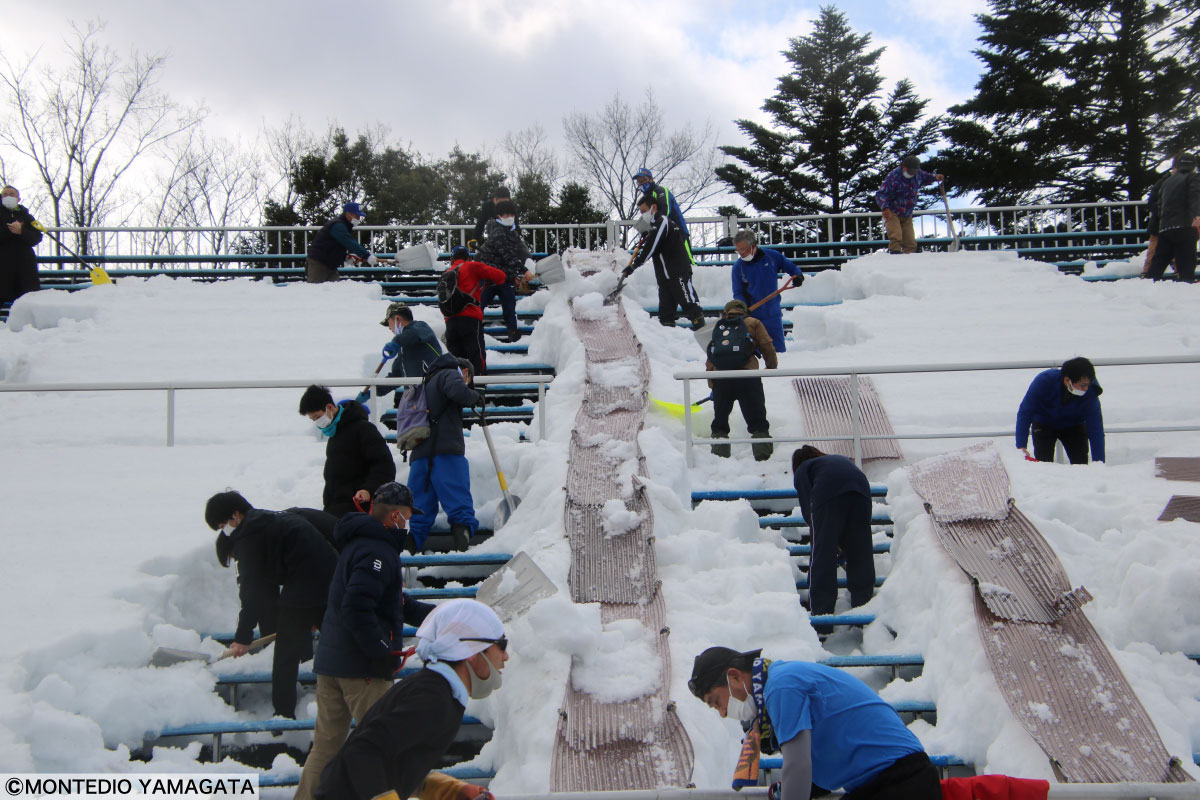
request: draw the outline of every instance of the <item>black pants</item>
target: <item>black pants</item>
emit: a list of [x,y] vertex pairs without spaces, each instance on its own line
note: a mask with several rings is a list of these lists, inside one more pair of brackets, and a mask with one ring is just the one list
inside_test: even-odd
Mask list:
[[0,302],[12,302],[24,294],[40,290],[40,283],[36,260],[31,252],[27,250],[28,258],[25,253],[15,255],[5,250],[0,250]]
[[307,258],[305,264],[306,281],[310,283],[319,283],[335,281],[340,279],[338,271],[321,262],[311,258]]
[[839,547],[846,561],[845,569],[852,607],[866,604],[873,596],[875,577],[871,532],[872,498],[855,493],[842,493],[812,508],[811,532],[812,552],[808,576],[809,582],[810,611],[813,615],[833,613],[837,595],[836,576],[837,556]]
[[1179,280],[1190,283],[1194,282],[1197,260],[1197,244],[1198,236],[1195,228],[1190,226],[1185,228],[1176,228],[1160,231],[1156,248],[1147,273],[1147,277],[1157,280],[1161,279],[1168,264],[1174,259]]
[[699,298],[692,284],[691,270],[677,274],[666,268],[657,257],[654,261],[655,278],[658,285],[659,322],[665,326],[675,326],[680,307],[687,320],[693,320],[703,316],[703,311],[698,302]]
[[845,795],[843,800],[941,800],[942,796],[940,779],[938,771],[925,753],[921,752],[908,755],[899,759],[868,783]]
[[275,715],[288,718],[295,718],[295,707],[297,699],[297,682],[299,663],[313,658],[313,628],[320,626],[325,611],[324,607],[304,608],[280,607],[278,613],[277,636],[273,653],[272,672],[272,701]]
[[749,433],[769,436],[769,425],[766,414],[764,390],[761,379],[757,377],[713,380],[713,420],[711,426],[711,432],[714,437],[726,436],[730,433],[729,419],[735,400],[739,406]]
[[1086,424],[1060,429],[1051,428],[1034,423],[1031,433],[1036,461],[1053,462],[1056,442],[1061,441],[1071,464],[1089,464],[1089,445]]
[[446,320],[445,342],[447,351],[456,356],[470,361],[475,375],[483,375],[485,371],[485,348],[482,322],[471,317],[455,316]]

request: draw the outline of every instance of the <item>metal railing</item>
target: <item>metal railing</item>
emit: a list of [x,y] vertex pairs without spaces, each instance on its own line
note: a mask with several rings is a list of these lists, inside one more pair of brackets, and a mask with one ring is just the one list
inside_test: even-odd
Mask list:
[[[113,382],[77,383],[39,383],[7,384],[0,381],[0,393],[23,392],[61,392],[162,391],[166,393],[166,446],[173,448],[175,441],[176,393],[180,391],[205,390],[305,388],[313,384],[333,388],[376,386],[406,386],[420,384],[423,378],[376,378],[367,376],[349,379],[263,380]],[[482,376],[473,378],[473,383],[480,385],[522,383],[537,384],[538,420],[537,439],[545,439],[546,435],[544,405],[546,386],[555,376],[543,374]],[[377,404],[372,401],[372,420],[378,421]]]
[[[1014,426],[1004,430],[970,431],[936,431],[886,435],[864,434],[861,429],[862,417],[859,387],[859,375],[994,371],[1057,368],[1062,361],[1016,361],[1007,362],[959,363],[787,369],[706,371],[702,370],[683,370],[673,373],[673,377],[683,382],[683,395],[686,461],[689,467],[695,467],[694,445],[754,443],[806,443],[826,441],[852,441],[855,464],[862,466],[862,441],[888,439],[901,440],[960,439],[1005,437],[1014,435]],[[746,438],[694,438],[692,424],[691,381],[732,379],[752,377],[771,378],[815,377],[820,376],[850,376],[852,430],[842,434],[819,436]],[[1092,359],[1093,366],[1139,366],[1200,363],[1199,355],[1190,355],[1126,358]],[[1200,425],[1171,425],[1164,426],[1105,427],[1105,434],[1130,433],[1188,432],[1200,431]]]

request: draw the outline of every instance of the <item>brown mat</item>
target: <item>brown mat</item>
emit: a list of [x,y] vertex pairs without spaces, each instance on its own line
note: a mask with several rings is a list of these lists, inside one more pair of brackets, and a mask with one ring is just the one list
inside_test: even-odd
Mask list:
[[922,460],[906,468],[906,472],[915,491],[925,500],[927,509],[936,522],[942,523],[963,520],[1004,520],[1009,514],[1009,479],[998,452],[992,443],[982,443]]
[[1193,522],[1200,522],[1200,497],[1175,495],[1170,499],[1157,521],[1170,521],[1176,519],[1182,519]]
[[[841,435],[852,431],[853,420],[849,377],[824,377],[798,378],[792,381],[804,416],[806,433],[811,436]],[[859,376],[859,389],[861,432],[865,435],[892,435],[895,431],[869,377]],[[864,461],[878,459],[899,459],[903,457],[898,441],[893,439],[875,439],[862,441],[862,457]],[[853,457],[853,439],[816,442],[818,448],[827,453]]]
[[1168,480],[1200,482],[1200,458],[1190,457],[1160,457],[1155,459],[1155,475]]

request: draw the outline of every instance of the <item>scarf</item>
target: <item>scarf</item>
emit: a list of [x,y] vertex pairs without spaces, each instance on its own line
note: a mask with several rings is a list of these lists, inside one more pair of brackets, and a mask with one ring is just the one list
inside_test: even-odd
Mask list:
[[333,436],[336,432],[337,426],[342,416],[344,410],[344,406],[339,405],[337,413],[331,423],[324,428],[319,429],[324,437],[329,438]]

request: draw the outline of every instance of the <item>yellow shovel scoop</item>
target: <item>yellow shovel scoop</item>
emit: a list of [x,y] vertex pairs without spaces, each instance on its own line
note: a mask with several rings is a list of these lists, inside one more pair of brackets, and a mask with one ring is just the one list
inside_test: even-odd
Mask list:
[[[75,257],[81,264],[87,265],[86,260],[81,256],[63,243],[60,239],[50,232],[39,222],[35,220],[32,223],[34,228],[48,236],[71,255]],[[93,285],[113,284],[113,281],[101,265],[89,266],[89,276]]]

